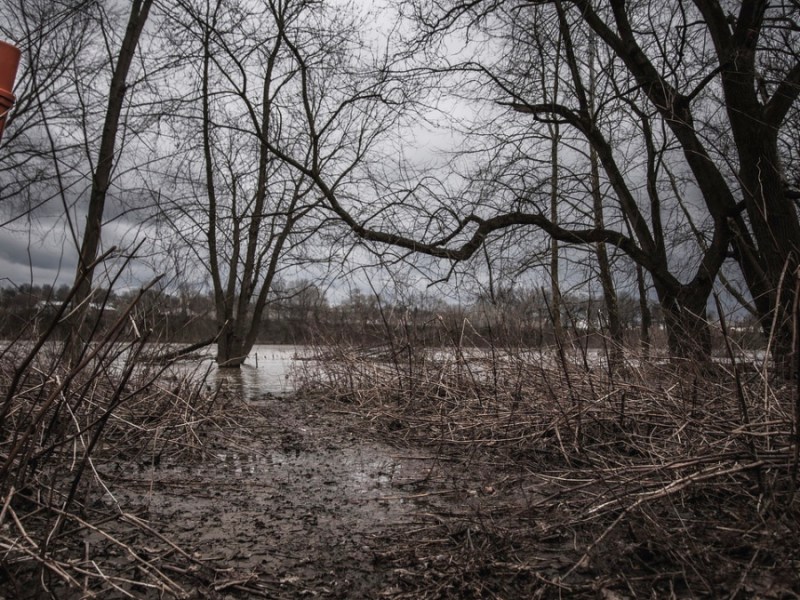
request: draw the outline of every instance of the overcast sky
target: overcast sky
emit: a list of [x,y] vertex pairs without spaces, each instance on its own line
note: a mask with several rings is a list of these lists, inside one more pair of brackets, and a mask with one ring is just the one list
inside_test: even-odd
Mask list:
[[57,223],[31,223],[26,232],[19,226],[13,229],[0,227],[0,272],[3,280],[0,285],[5,286],[12,282],[17,285],[25,283],[52,284],[70,283],[74,276],[77,263],[77,254],[71,244],[65,244],[63,227]]
[[[48,284],[56,287],[63,284],[72,285],[77,267],[77,251],[73,242],[67,234],[63,218],[42,218],[29,221],[16,222],[13,227],[0,227],[0,287],[27,284]],[[153,237],[149,229],[139,224],[121,220],[116,220],[104,226],[101,253],[113,246],[123,250],[133,248],[142,238]],[[146,259],[134,261],[119,280],[117,288],[137,287],[154,276],[154,271]],[[97,284],[104,287],[102,270],[97,277]],[[111,262],[108,266],[113,274],[115,262]]]

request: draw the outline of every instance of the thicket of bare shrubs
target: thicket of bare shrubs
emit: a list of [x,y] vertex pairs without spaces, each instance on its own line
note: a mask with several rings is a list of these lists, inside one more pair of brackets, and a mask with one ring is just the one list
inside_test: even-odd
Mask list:
[[56,323],[67,319],[68,299],[48,331],[35,341],[13,341],[0,349],[0,589],[6,598],[71,597],[182,597],[188,595],[187,572],[197,580],[207,568],[195,563],[190,554],[170,542],[146,522],[146,507],[129,506],[117,501],[112,464],[119,470],[158,462],[165,451],[176,457],[203,452],[203,432],[226,419],[216,393],[208,393],[201,374],[173,371],[166,365],[153,364],[141,359],[148,340],[147,332],[137,330],[128,316],[134,305],[118,314],[114,326],[100,336],[89,333],[86,341],[55,342],[50,339]]
[[[414,345],[413,323],[386,331],[390,344],[376,352],[354,347],[321,347],[322,359],[301,375],[307,390],[332,398],[369,422],[378,435],[414,447],[423,446],[443,462],[458,508],[449,513],[437,505],[427,524],[410,532],[406,543],[381,558],[394,569],[400,583],[391,592],[392,598],[624,597],[799,597],[800,587],[800,507],[796,491],[798,481],[797,382],[771,376],[768,365],[745,361],[731,348],[726,360],[704,365],[640,358],[628,352],[625,363],[610,368],[607,348],[589,352],[574,335],[545,352],[492,346],[476,352],[461,346],[459,331],[450,336],[451,347],[432,350]],[[482,473],[482,482],[474,482],[475,473]]]
[[[422,498],[455,498],[458,502],[432,503],[426,521],[399,536],[404,542],[375,556],[390,574],[389,598],[538,597],[797,597],[800,593],[800,513],[797,496],[800,439],[797,434],[799,394],[797,381],[772,376],[768,364],[746,360],[723,343],[726,360],[701,366],[626,353],[625,362],[611,365],[608,348],[587,349],[575,331],[547,350],[495,346],[486,338],[480,350],[462,343],[464,331],[442,331],[450,346],[426,349],[417,340],[413,323],[386,324],[387,345],[377,350],[326,343],[298,375],[304,393],[314,393],[365,420],[376,435],[426,451],[447,473],[447,480],[422,481]],[[36,341],[8,343],[0,354],[0,587],[8,597],[182,597],[194,587],[226,589],[225,577],[164,537],[147,522],[145,509],[118,502],[108,465],[154,465],[166,451],[173,457],[202,453],[204,435],[233,416],[202,378],[142,359],[148,334],[131,327],[123,310],[111,329],[80,344],[52,342],[47,332]]]

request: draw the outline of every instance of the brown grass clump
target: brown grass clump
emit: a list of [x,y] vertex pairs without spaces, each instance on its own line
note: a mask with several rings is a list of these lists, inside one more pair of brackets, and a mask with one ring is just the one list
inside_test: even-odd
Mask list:
[[440,465],[416,499],[430,502],[430,519],[406,535],[407,543],[377,558],[394,569],[397,583],[385,596],[390,598],[629,597],[800,597],[800,504],[797,499],[798,445],[795,424],[796,382],[772,380],[765,371],[747,370],[735,362],[703,366],[674,362],[645,362],[629,355],[627,364],[610,372],[605,356],[578,350],[548,351],[449,348],[434,350],[409,347],[395,340],[382,354],[351,347],[326,348],[323,359],[309,365],[302,375],[307,389],[337,399],[337,410],[349,411],[370,423],[375,434],[409,447],[425,446]]
[[216,574],[147,524],[145,507],[132,507],[118,501],[111,483],[116,470],[157,464],[166,452],[171,458],[202,454],[204,433],[220,426],[227,417],[217,390],[209,392],[201,374],[147,364],[140,359],[148,339],[125,319],[129,307],[107,334],[80,344],[52,341],[52,328],[38,340],[13,342],[0,350],[0,587],[7,598],[66,597],[187,597],[194,581],[213,580]]

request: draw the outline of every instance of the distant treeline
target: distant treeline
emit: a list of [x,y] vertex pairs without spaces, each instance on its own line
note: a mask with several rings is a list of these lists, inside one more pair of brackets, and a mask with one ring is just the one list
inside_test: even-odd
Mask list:
[[[491,299],[479,295],[467,304],[454,304],[422,293],[402,302],[354,291],[342,302],[332,305],[315,285],[305,284],[284,292],[272,301],[258,339],[258,343],[297,344],[341,342],[369,345],[387,344],[394,338],[428,346],[460,344],[474,346],[493,344],[536,347],[554,343],[556,338],[548,298],[539,291],[506,293]],[[100,333],[133,304],[128,320],[138,333],[148,332],[152,340],[173,343],[192,343],[212,338],[220,326],[215,317],[213,297],[204,293],[170,293],[163,291],[147,291],[137,301],[138,289],[119,293],[100,288],[92,295],[89,316],[98,322]],[[68,286],[21,285],[0,287],[0,338],[10,339],[35,337],[52,322],[70,292]],[[565,296],[562,300],[561,337],[595,347],[603,343],[605,320],[602,303],[593,298]],[[627,334],[627,343],[633,347],[640,340],[642,323],[638,300],[622,296],[618,305]],[[744,322],[732,327],[738,343],[745,347],[757,347],[761,342],[757,326]],[[651,306],[650,338],[655,347],[663,342],[663,322],[657,306]],[[56,329],[56,336],[63,339],[69,330],[64,317]]]

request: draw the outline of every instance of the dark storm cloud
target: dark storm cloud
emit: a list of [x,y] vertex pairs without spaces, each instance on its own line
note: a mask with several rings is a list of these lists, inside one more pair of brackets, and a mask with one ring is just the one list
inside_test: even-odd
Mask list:
[[[18,225],[17,229],[0,228],[0,287],[30,283],[56,285],[73,283],[77,267],[77,253],[75,245],[62,218],[42,218],[29,224],[30,230]],[[158,235],[140,223],[119,219],[104,224],[100,254],[114,246],[120,251],[95,272],[95,284],[108,285],[110,279],[117,279],[116,285],[138,286],[160,273],[160,266],[147,259],[153,255],[157,241],[162,241]],[[139,254],[129,261],[127,257],[134,248],[139,248]],[[119,269],[124,269],[125,275],[118,279]]]
[[47,283],[52,284],[56,282],[63,283],[72,280],[77,263],[77,254],[71,243],[65,243],[64,232],[60,229],[37,227],[29,233],[4,229],[0,231],[0,277],[16,284],[32,282],[38,284]]

